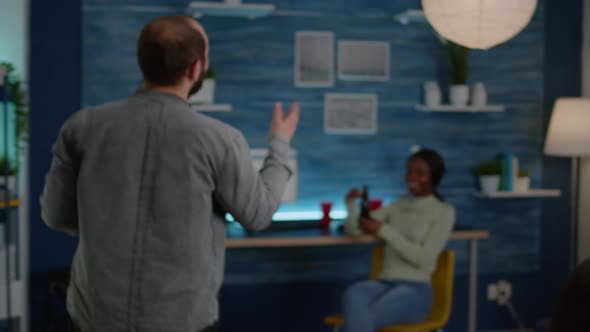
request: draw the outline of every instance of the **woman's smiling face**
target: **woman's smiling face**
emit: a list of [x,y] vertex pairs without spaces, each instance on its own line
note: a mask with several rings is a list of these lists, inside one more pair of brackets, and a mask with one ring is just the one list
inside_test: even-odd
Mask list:
[[407,164],[406,182],[409,190],[413,195],[418,196],[427,196],[433,194],[433,188],[430,168],[427,162],[420,158],[412,158]]

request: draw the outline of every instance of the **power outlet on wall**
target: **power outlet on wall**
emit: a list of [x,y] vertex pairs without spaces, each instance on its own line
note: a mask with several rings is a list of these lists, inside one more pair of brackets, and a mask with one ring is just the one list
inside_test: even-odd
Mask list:
[[489,301],[494,301],[500,305],[505,305],[510,300],[512,293],[512,287],[511,283],[505,280],[500,280],[495,283],[489,284],[487,291],[487,297]]

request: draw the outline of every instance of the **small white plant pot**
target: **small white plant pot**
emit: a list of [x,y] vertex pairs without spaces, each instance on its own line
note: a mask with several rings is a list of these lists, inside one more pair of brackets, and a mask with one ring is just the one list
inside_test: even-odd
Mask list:
[[449,98],[452,105],[457,106],[466,106],[469,100],[469,86],[467,85],[452,85],[450,88],[449,94]]
[[426,106],[431,107],[436,107],[441,105],[442,101],[442,96],[440,88],[436,81],[428,81],[423,84],[424,92],[424,102]]
[[516,181],[515,186],[514,188],[516,192],[528,192],[530,189],[530,177],[518,177]]
[[480,187],[482,192],[487,193],[493,193],[498,192],[500,185],[500,176],[498,175],[489,175],[485,176],[481,176],[479,177],[479,181]]
[[189,102],[197,104],[214,104],[215,94],[215,79],[205,79],[201,88],[197,93],[190,97]]
[[11,196],[13,196],[16,192],[16,176],[12,175],[8,175],[8,184],[6,184],[6,178],[2,175],[0,175],[0,186],[3,190],[7,185],[8,192],[9,191]]

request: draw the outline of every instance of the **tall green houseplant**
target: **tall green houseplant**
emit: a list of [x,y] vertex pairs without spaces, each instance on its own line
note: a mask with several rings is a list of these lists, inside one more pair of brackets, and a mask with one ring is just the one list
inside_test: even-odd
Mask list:
[[464,85],[467,83],[468,69],[468,60],[469,48],[455,43],[451,41],[447,41],[447,46],[451,64],[452,74],[452,85]]
[[469,86],[467,85],[468,67],[468,56],[469,50],[468,48],[450,41],[447,41],[446,45],[447,45],[452,71],[452,84],[449,89],[449,98],[452,105],[459,107],[464,107],[468,104],[469,98]]
[[16,144],[16,149],[18,156],[16,156],[16,167],[19,168],[19,157],[28,139],[29,129],[29,115],[27,97],[24,90],[23,81],[16,75],[14,66],[10,63],[4,62],[0,62],[0,65],[4,66],[7,70],[9,96],[10,100],[14,107],[14,141]]

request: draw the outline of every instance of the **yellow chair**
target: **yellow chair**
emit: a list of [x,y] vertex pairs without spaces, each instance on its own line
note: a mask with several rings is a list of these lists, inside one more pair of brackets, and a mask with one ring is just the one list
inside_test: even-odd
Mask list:
[[[455,253],[450,250],[444,250],[438,258],[437,266],[432,276],[433,298],[433,305],[432,310],[429,316],[425,321],[413,323],[395,325],[386,327],[379,330],[379,332],[426,332],[438,330],[445,326],[449,320],[452,306],[452,297],[455,262]],[[371,281],[377,279],[383,267],[383,261],[384,245],[379,245],[374,248],[370,277]],[[334,327],[334,332],[338,331],[344,324],[344,318],[340,315],[331,315],[324,319],[325,324]]]

